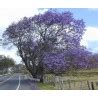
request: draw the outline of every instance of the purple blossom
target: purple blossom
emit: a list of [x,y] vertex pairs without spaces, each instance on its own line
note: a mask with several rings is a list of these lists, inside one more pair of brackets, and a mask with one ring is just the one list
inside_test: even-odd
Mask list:
[[46,53],[43,60],[44,64],[48,66],[49,69],[54,71],[56,73],[57,72],[61,72],[65,70],[66,66],[65,67],[66,63],[64,58],[64,54],[63,53],[59,53],[55,52],[56,53]]

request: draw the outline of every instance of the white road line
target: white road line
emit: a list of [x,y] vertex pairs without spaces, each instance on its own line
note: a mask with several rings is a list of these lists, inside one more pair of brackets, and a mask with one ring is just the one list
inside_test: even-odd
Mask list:
[[19,77],[19,82],[17,87],[16,90],[19,90],[20,84],[20,74]]
[[0,82],[0,84],[4,83],[11,79],[13,76],[12,76],[6,80],[2,82]]

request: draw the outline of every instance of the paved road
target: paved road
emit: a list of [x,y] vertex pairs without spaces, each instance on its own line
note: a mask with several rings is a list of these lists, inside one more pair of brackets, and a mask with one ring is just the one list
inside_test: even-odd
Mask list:
[[30,80],[28,76],[26,75],[14,74],[16,75],[11,75],[13,76],[9,75],[11,76],[0,77],[0,90],[36,90],[39,88],[36,86],[36,82]]

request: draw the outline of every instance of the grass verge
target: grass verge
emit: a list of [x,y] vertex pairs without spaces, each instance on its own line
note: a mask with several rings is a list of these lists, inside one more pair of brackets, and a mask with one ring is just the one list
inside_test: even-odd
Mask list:
[[37,83],[38,86],[40,90],[55,90],[54,86],[50,84],[42,83]]

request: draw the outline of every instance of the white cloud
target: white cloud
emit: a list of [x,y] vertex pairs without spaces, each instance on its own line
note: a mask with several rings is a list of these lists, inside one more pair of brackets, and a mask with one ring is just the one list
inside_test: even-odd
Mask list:
[[98,53],[98,47],[97,47],[93,49],[92,50],[93,53]]
[[30,8],[32,9],[28,8],[19,8],[21,9],[17,8],[9,9],[11,8],[7,9],[9,8],[1,8],[0,11],[0,26],[4,26],[3,27],[7,26],[14,21],[18,21],[19,20],[25,16],[28,16],[26,17],[30,16],[28,17],[32,16],[39,13],[38,10],[39,9],[34,9]]
[[91,42],[98,41],[98,28],[96,27],[90,27],[90,26],[85,29],[87,29],[84,35],[83,36],[83,40],[82,38],[81,44],[87,47],[88,47],[88,42]]
[[82,37],[85,39],[89,41],[98,41],[98,28],[96,27],[87,27],[86,29],[88,30],[86,31],[84,36]]

